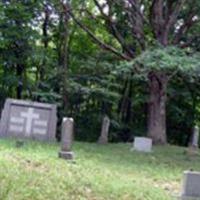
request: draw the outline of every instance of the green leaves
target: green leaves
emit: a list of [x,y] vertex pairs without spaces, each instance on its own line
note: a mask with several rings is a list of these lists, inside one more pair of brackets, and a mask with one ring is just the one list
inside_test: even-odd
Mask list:
[[145,75],[146,73],[146,75],[151,71],[164,72],[170,76],[175,74],[178,72],[194,75],[198,75],[200,68],[200,56],[197,54],[193,54],[193,52],[192,51],[180,49],[174,46],[168,46],[170,47],[162,48],[164,47],[156,48],[151,48],[140,55],[130,62],[122,62],[120,65],[121,72],[130,73],[130,71],[139,73]]

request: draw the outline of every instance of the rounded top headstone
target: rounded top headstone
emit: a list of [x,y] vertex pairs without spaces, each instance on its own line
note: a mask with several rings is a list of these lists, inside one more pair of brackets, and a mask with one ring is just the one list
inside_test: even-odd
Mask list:
[[64,117],[63,120],[63,122],[68,121],[74,122],[74,120],[75,119],[71,118]]

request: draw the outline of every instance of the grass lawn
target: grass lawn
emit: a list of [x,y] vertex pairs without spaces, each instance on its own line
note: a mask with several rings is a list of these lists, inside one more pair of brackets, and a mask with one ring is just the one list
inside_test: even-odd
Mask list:
[[110,144],[106,146],[101,146],[96,144],[84,143],[75,143],[74,150],[76,157],[75,161],[69,162],[58,158],[59,144],[42,144],[38,142],[28,142],[21,148],[16,148],[14,140],[0,140],[0,200],[167,200],[174,199],[179,194],[181,186],[182,172],[188,169],[200,170],[200,157],[190,158],[184,153],[185,149],[173,146],[159,147],[154,148],[154,152],[150,154],[139,153],[130,151],[131,144]]

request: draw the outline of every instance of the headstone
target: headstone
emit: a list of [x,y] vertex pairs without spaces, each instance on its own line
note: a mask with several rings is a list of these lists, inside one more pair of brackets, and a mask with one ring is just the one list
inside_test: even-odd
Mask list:
[[190,171],[185,171],[184,174],[183,185],[182,187],[181,200],[199,200],[200,198],[200,172]]
[[191,140],[189,144],[189,147],[187,151],[188,155],[191,156],[198,155],[199,153],[199,127],[197,126],[195,126],[193,130],[193,132]]
[[195,126],[193,132],[192,141],[191,142],[191,146],[194,148],[198,148],[199,138],[199,127],[197,126]]
[[62,125],[61,142],[61,151],[59,153],[59,157],[65,159],[69,160],[74,158],[74,154],[71,149],[72,148],[74,125],[74,120],[71,118],[63,118]]
[[108,116],[104,116],[101,129],[101,134],[98,140],[98,143],[101,144],[107,144],[108,142],[108,136],[110,124],[110,120]]
[[44,141],[54,141],[55,139],[57,120],[57,116],[56,105],[29,101],[11,99],[7,99],[5,103],[4,108],[2,112],[0,126],[0,137],[12,137],[25,139],[23,138],[29,138]]
[[133,149],[137,151],[146,152],[151,152],[152,150],[152,139],[144,137],[135,137],[133,145]]

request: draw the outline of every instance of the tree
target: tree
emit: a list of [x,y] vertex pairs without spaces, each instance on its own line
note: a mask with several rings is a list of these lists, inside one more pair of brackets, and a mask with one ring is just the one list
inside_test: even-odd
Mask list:
[[[11,90],[16,84],[16,97],[20,99],[22,96],[23,89],[26,88],[25,72],[26,73],[28,59],[32,52],[31,44],[33,32],[31,25],[31,21],[34,17],[34,6],[36,6],[35,1],[12,1],[6,0],[0,3],[2,11],[1,16],[1,25],[2,29],[1,34],[1,42],[2,42],[0,50],[2,54],[3,66],[5,77],[9,74],[12,75],[13,81],[9,81],[13,84],[11,85],[9,84],[10,88],[8,89]],[[29,12],[26,11],[29,10]]]
[[[178,0],[174,1],[168,0],[154,0],[150,1],[136,0],[119,0],[115,1],[107,0],[100,2],[96,0],[92,0],[94,4],[91,10],[91,4],[84,4],[79,15],[87,16],[103,26],[112,37],[114,41],[109,44],[96,35],[94,28],[89,27],[80,21],[80,16],[78,17],[70,10],[70,14],[74,20],[92,39],[95,42],[102,48],[111,52],[123,60],[131,60],[135,58],[146,49],[156,44],[166,47],[169,45],[177,45],[181,47],[188,47],[192,44],[191,39],[190,31],[194,26],[199,24],[199,16],[200,6],[198,0],[193,0],[192,3],[184,0]],[[164,72],[160,71],[161,72],[150,71],[148,77],[150,98],[148,104],[148,135],[152,138],[154,143],[159,144],[164,144],[167,142],[166,138],[166,102],[167,80],[168,78]],[[89,9],[86,7],[89,5]]]

